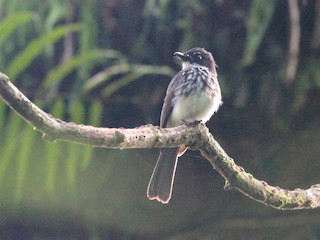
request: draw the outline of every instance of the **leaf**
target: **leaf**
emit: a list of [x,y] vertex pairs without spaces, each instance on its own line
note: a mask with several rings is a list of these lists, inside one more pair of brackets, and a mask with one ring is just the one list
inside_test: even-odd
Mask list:
[[66,150],[67,151],[66,158],[66,173],[67,183],[72,187],[76,186],[75,185],[76,179],[76,175],[79,161],[82,156],[82,148],[75,144],[69,143]]
[[56,84],[60,82],[69,74],[76,69],[86,64],[91,62],[96,61],[107,58],[108,59],[119,58],[120,56],[118,52],[111,50],[92,50],[92,51],[85,55],[81,56],[77,56],[72,58],[67,62],[62,64],[50,71],[46,78],[44,79],[43,84],[46,88],[52,85],[52,84]]
[[50,10],[48,14],[45,19],[45,23],[44,25],[47,30],[51,30],[58,22],[62,20],[63,21],[70,16],[67,15],[73,10],[69,9],[71,8],[71,3],[68,1],[60,1],[54,0],[56,1],[50,1],[50,5],[49,8]]
[[[97,15],[91,13],[98,11],[97,10],[98,5],[93,1],[91,1],[86,3],[86,7],[82,7],[81,10],[81,18],[83,26],[83,29],[80,34],[79,39],[80,37],[79,49],[80,55],[84,56],[91,52],[92,50],[96,48],[98,42],[97,38],[98,36],[99,28],[97,24],[95,23],[99,22],[98,17]],[[82,80],[87,79],[90,75],[90,71],[92,64],[88,63],[90,64],[84,64],[80,69],[79,67],[77,76]],[[79,88],[75,87],[76,89],[80,89],[82,87],[83,83],[83,82],[78,83],[81,84]]]
[[105,97],[110,96],[121,88],[127,85],[145,75],[162,75],[173,76],[174,73],[172,69],[168,67],[164,66],[160,66],[142,65],[134,64],[136,65],[130,65],[129,72],[127,75],[108,85],[103,91],[103,96]]
[[[102,117],[103,109],[101,102],[95,101],[94,101],[91,106],[89,110],[89,124],[95,126],[100,126]],[[89,164],[92,157],[93,149],[93,147],[89,147],[85,146],[84,148],[83,146],[83,156],[81,164],[81,170],[85,170]]]
[[7,70],[7,74],[12,80],[12,81],[16,79],[19,74],[24,71],[41,52],[46,45],[51,44],[62,38],[67,32],[74,31],[78,31],[82,28],[77,23],[72,25],[68,25],[55,28],[52,32],[43,35],[32,41],[22,52],[17,55],[9,66]]
[[11,15],[7,17],[3,20],[0,23],[1,34],[0,35],[0,49],[4,43],[8,38],[11,33],[20,25],[24,24],[32,19],[32,13],[28,12],[19,12],[21,13]]
[[274,0],[254,0],[251,5],[250,10],[249,16],[247,22],[247,37],[243,56],[242,61],[242,65],[245,66],[252,64],[255,59],[256,53],[263,39],[265,33],[271,21],[274,12],[275,4]]
[[109,67],[106,69],[94,75],[94,76],[87,80],[83,87],[83,93],[87,93],[93,90],[103,84],[111,80],[113,76],[118,75],[116,74],[127,73],[129,70],[129,65],[126,63],[121,63],[123,64],[119,64]]
[[34,129],[28,125],[26,125],[25,128],[22,133],[20,140],[22,144],[19,144],[19,149],[17,149],[18,152],[16,162],[17,160],[16,181],[16,185],[14,195],[14,202],[16,203],[20,203],[22,199],[22,194],[24,188],[28,189],[28,186],[24,186],[26,182],[26,178],[27,172],[29,165],[30,160],[32,160],[32,149],[37,146],[34,146],[34,142],[36,134],[36,131],[32,130]]
[[128,74],[114,82],[108,85],[103,91],[102,96],[105,97],[109,97],[114,93],[123,87],[127,86],[130,83],[138,79],[144,75],[145,74],[139,73],[128,73]]
[[[45,144],[46,150],[46,156],[44,157],[46,160],[47,165],[46,166],[46,173],[44,183],[45,181],[45,187],[46,191],[50,194],[53,194],[55,190],[56,186],[56,181],[58,166],[59,158],[62,151],[62,147],[64,146],[64,143],[59,142],[57,143],[47,143]],[[59,118],[63,115],[64,105],[63,101],[60,99],[58,99],[55,104],[52,111],[52,115]]]
[[[5,114],[6,104],[2,101],[0,101],[0,133],[3,129],[4,130]],[[0,138],[0,147],[1,145],[1,140],[4,138]]]
[[[66,145],[67,156],[66,161],[66,170],[67,182],[73,187],[75,186],[76,176],[77,171],[78,167],[82,160],[83,156],[83,146],[72,143],[70,143]],[[71,114],[71,121],[77,123],[83,123],[85,113],[83,104],[79,102],[76,102],[73,107],[73,111]]]
[[292,104],[290,112],[293,115],[297,114],[302,109],[300,108],[305,107],[304,103],[305,104],[308,97],[308,91],[320,87],[320,63],[319,59],[316,57],[310,59],[304,63],[303,68],[301,68],[301,70],[298,74],[297,78],[294,97],[292,100]]
[[19,136],[21,129],[22,124],[23,122],[22,118],[15,113],[16,112],[11,111],[9,114],[8,121],[6,124],[6,129],[2,131],[4,133],[0,135],[2,139],[2,143],[0,146],[0,153],[1,151],[0,160],[0,187],[4,187],[6,183],[5,178],[8,171],[8,167],[13,158],[14,154],[16,153],[17,145],[19,145],[20,140],[20,136]]
[[166,75],[171,77],[174,75],[174,71],[171,68],[164,66],[142,65],[138,64],[131,65],[126,63],[120,63],[120,64],[112,66],[100,72],[92,77],[84,84],[83,89],[83,93],[87,93],[94,90],[95,88],[99,87],[112,79],[115,75],[128,73],[131,76],[126,76],[108,85],[104,90],[104,96],[109,96],[122,87],[127,85],[131,82],[138,79],[144,75]]

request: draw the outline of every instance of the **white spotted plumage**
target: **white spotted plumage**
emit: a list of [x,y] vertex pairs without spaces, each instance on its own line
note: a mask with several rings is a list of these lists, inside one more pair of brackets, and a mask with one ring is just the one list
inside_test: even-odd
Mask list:
[[173,107],[170,119],[169,118],[168,126],[177,126],[183,121],[191,122],[198,121],[207,122],[218,109],[222,102],[221,99],[221,92],[217,78],[207,67],[196,65],[189,65],[191,64],[185,66],[180,76],[182,77],[180,84],[174,91],[174,96],[171,103]]

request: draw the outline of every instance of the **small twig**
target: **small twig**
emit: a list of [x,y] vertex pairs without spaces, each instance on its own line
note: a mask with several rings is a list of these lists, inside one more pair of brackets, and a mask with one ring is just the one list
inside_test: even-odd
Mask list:
[[226,189],[235,188],[249,197],[255,200],[277,209],[287,210],[316,208],[320,206],[320,184],[315,185],[306,190],[296,189],[292,191],[271,186],[264,182],[256,179],[242,168],[234,163],[233,159],[229,157],[210,133],[207,127],[202,124],[192,126],[183,125],[173,128],[161,128],[150,125],[142,126],[134,129],[114,128],[100,128],[65,122],[55,118],[46,113],[36,106],[28,99],[11,83],[6,75],[0,73],[0,95],[5,102],[23,118],[37,130],[43,133],[44,138],[48,140],[59,140],[99,147],[124,149],[125,148],[152,148],[175,147],[183,144],[188,146],[192,146],[193,149],[199,149],[201,153],[226,180]]

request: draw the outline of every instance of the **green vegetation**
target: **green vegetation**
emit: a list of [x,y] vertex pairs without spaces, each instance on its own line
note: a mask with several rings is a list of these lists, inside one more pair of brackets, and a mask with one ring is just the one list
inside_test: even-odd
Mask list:
[[[286,82],[285,77],[289,53],[290,25],[288,1],[253,0],[249,1],[184,1],[154,0],[136,1],[114,0],[65,1],[59,0],[40,1],[0,0],[0,69],[37,105],[57,118],[83,124],[108,127],[135,127],[147,123],[158,124],[164,93],[169,81],[179,67],[174,64],[172,57],[173,51],[184,51],[194,46],[204,47],[213,53],[217,63],[224,104],[221,109],[208,124],[213,133],[234,159],[256,177],[284,187],[305,187],[318,181],[319,165],[316,161],[318,157],[320,126],[320,93],[319,20],[317,15],[318,3],[307,2],[299,5],[301,39],[297,74],[292,83]],[[149,232],[168,237],[200,227],[204,238],[210,236],[209,224],[218,227],[212,231],[229,232],[219,223],[242,216],[262,219],[272,216],[287,216],[282,213],[275,213],[235,193],[223,193],[222,185],[203,161],[191,162],[195,155],[191,152],[181,164],[173,200],[170,206],[163,207],[146,199],[145,190],[156,153],[149,151],[122,151],[99,149],[60,142],[48,143],[0,100],[0,210],[9,209],[7,213],[1,214],[2,220],[31,212],[31,219],[42,224],[40,215],[53,221],[65,217],[66,225],[81,225],[91,240],[117,237],[121,239],[144,239]],[[306,231],[312,240],[319,237],[319,221],[312,221]],[[258,239],[240,224],[235,239]],[[261,236],[279,236],[275,230],[258,226]],[[222,233],[217,239],[228,239]],[[43,235],[33,235],[35,239],[41,239]],[[200,239],[198,233],[193,239]]]

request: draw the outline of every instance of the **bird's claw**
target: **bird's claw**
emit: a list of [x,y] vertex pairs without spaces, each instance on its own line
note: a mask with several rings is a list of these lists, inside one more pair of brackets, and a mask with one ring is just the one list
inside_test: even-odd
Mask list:
[[197,120],[190,122],[183,119],[182,122],[184,124],[188,126],[194,127],[199,125],[200,124],[204,124],[202,120]]

